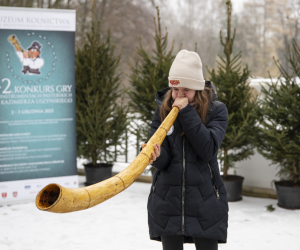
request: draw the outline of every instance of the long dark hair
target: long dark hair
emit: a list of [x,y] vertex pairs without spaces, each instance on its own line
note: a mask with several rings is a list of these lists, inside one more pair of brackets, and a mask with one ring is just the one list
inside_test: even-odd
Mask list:
[[[196,90],[195,98],[194,99],[196,103],[197,104],[195,108],[197,113],[201,119],[202,122],[205,123],[207,115],[209,111],[210,103],[212,99],[212,95],[213,93],[211,88],[205,86],[204,90]],[[160,115],[161,121],[163,121],[171,110],[172,108],[173,101],[172,96],[172,87],[165,95],[163,102],[160,108]]]

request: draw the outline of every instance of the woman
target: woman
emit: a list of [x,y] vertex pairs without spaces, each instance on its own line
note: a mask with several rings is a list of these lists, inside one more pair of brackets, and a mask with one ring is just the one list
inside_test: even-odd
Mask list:
[[155,145],[151,164],[156,168],[148,201],[148,218],[150,238],[154,240],[162,241],[164,250],[175,250],[183,249],[183,243],[195,243],[196,249],[207,250],[216,250],[219,243],[226,243],[227,235],[228,207],[226,192],[218,169],[217,154],[225,133],[228,121],[228,114],[226,106],[216,100],[217,96],[213,84],[203,79],[201,59],[197,53],[183,50],[177,54],[169,73],[169,87],[158,92],[156,96],[157,108],[152,122],[150,135],[151,137],[172,108],[176,105],[180,110],[177,118],[167,135],[161,146],[159,144]]

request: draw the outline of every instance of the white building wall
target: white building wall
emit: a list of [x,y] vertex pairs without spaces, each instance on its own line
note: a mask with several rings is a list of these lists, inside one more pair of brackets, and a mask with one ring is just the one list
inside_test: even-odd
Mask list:
[[276,165],[270,165],[271,161],[266,159],[260,154],[255,150],[255,153],[250,159],[246,160],[236,163],[236,169],[235,167],[236,174],[244,177],[245,178],[243,184],[243,185],[248,186],[260,188],[275,189],[275,187],[272,183],[273,180],[278,180],[280,179],[276,176],[277,172]]

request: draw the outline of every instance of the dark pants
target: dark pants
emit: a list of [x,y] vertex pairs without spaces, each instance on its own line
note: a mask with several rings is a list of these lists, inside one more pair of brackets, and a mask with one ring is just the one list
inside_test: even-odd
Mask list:
[[[162,235],[161,238],[162,240],[163,250],[183,250],[183,246],[184,236],[176,235]],[[196,246],[196,250],[217,250],[218,248],[218,241],[213,239],[203,238],[193,238]]]

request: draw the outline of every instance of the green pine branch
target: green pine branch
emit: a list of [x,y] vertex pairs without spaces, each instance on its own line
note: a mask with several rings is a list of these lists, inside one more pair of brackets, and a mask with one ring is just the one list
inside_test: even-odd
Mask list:
[[137,49],[137,54],[138,58],[136,59],[134,64],[130,64],[131,73],[129,76],[130,82],[132,87],[128,92],[130,99],[129,105],[132,112],[139,114],[139,118],[142,122],[142,124],[136,124],[136,129],[132,132],[144,141],[148,140],[151,122],[156,108],[155,97],[157,91],[167,87],[168,85],[168,76],[169,70],[174,59],[173,53],[174,40],[171,47],[168,51],[168,34],[167,30],[164,36],[162,33],[159,9],[157,6],[157,19],[154,17],[154,32],[153,39],[156,47],[150,51],[146,50],[142,45],[141,40]]
[[267,87],[262,86],[262,92],[266,97],[260,101],[258,111],[261,117],[259,120],[259,126],[255,140],[258,152],[271,161],[277,166],[278,170],[277,175],[281,178],[292,181],[295,183],[300,183],[300,121],[300,91],[299,80],[300,74],[299,70],[300,62],[300,49],[296,42],[293,41],[286,56],[292,71],[291,75],[289,75],[280,62],[274,58],[274,60],[280,72],[279,80],[273,80],[272,83],[267,85]]
[[77,131],[77,145],[78,155],[90,160],[93,165],[97,165],[97,161],[111,161],[112,157],[112,146],[120,144],[127,125],[127,120],[126,115],[129,109],[123,104],[124,94],[120,87],[121,85],[120,74],[116,72],[122,55],[115,56],[114,49],[116,48],[111,44],[109,30],[106,41],[101,41],[99,28],[99,24],[93,21],[91,29],[86,35],[86,41],[83,47],[78,49],[75,56],[75,64],[76,68],[75,72],[76,82],[76,109]]
[[247,66],[242,68],[242,51],[233,56],[233,48],[236,32],[235,28],[232,35],[231,30],[231,21],[232,5],[231,1],[227,1],[227,37],[223,38],[221,30],[220,33],[220,42],[224,49],[224,53],[225,57],[218,55],[217,68],[211,70],[207,69],[210,76],[210,80],[215,84],[219,101],[224,103],[228,110],[228,125],[223,142],[221,145],[219,152],[219,159],[220,159],[224,176],[228,176],[228,170],[234,167],[234,163],[248,158],[254,154],[253,138],[254,130],[254,126],[256,118],[255,110],[256,104],[256,98],[252,100],[251,91],[247,81],[250,76],[250,72]]

